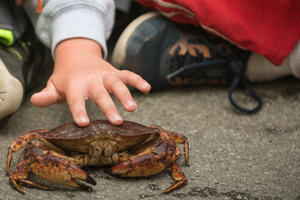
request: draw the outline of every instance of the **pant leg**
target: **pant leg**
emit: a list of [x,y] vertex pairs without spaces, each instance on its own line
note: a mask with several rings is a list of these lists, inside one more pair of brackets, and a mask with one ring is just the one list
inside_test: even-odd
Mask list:
[[272,63],[279,65],[283,62],[284,58],[290,54],[300,37],[300,1],[296,0],[275,1],[263,0],[258,1],[248,0],[219,0],[217,1],[209,0],[136,0],[141,4],[148,7],[154,8],[170,19],[180,23],[186,23],[201,26],[208,31],[224,38],[239,46],[267,57]]
[[298,41],[298,42],[293,50],[289,55],[283,62],[280,66],[277,66],[272,63],[264,57],[261,55],[254,53],[250,56],[247,66],[247,68],[246,75],[251,82],[266,82],[271,81],[288,76],[292,75],[297,78],[300,79],[300,41]]

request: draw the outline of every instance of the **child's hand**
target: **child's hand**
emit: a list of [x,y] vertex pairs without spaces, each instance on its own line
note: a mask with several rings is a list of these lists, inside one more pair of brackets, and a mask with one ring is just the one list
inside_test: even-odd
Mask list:
[[88,39],[77,38],[67,40],[62,42],[56,47],[55,54],[55,64],[54,71],[49,79],[46,87],[41,92],[34,94],[31,98],[31,102],[35,105],[41,107],[49,106],[56,103],[67,101],[74,120],[80,126],[85,126],[89,124],[89,120],[87,114],[85,106],[85,101],[89,98],[97,105],[109,121],[116,125],[121,124],[123,121],[115,106],[113,101],[110,96],[110,93],[113,93],[127,111],[131,112],[135,110],[137,106],[126,85],[134,87],[143,92],[149,92],[151,87],[147,82],[138,75],[132,72],[118,70],[102,59],[101,48],[96,42]]

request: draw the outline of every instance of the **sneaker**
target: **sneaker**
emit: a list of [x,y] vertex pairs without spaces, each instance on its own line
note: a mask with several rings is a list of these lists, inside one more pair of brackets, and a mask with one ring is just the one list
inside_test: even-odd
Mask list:
[[[150,12],[139,17],[130,23],[128,27],[124,30],[116,44],[112,56],[112,64],[120,69],[124,69],[132,71],[140,75],[151,84],[153,90],[161,90],[176,86],[199,84],[217,84],[232,83],[229,92],[229,101],[237,110],[246,113],[255,113],[261,109],[262,105],[262,100],[252,89],[244,75],[249,52],[242,50],[222,39],[207,33],[202,30],[189,27],[190,26],[176,24],[156,12]],[[251,109],[246,108],[237,104],[232,97],[233,91],[239,86],[243,86],[257,103],[255,107]]]
[[[35,46],[37,45],[33,30],[31,30],[26,32],[22,38],[14,43],[13,45],[8,47],[4,45],[0,44],[0,120],[7,116],[15,112],[19,108],[26,93],[35,87],[38,83],[37,74],[40,67],[36,62],[41,59],[36,56],[37,47]],[[39,51],[43,51],[40,47]]]

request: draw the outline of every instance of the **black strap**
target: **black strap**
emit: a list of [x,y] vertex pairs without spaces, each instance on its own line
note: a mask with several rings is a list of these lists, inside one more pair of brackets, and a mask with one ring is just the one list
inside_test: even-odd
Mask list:
[[207,66],[214,65],[219,65],[226,64],[228,61],[224,59],[216,59],[214,60],[206,60],[201,62],[189,64],[182,67],[174,71],[167,75],[167,78],[170,79],[171,79],[177,76],[178,75],[190,70],[198,69],[201,70],[201,68],[206,68]]
[[[239,72],[243,74],[236,75],[232,83],[228,93],[228,97],[230,102],[234,108],[241,112],[249,114],[253,114],[258,112],[262,107],[263,106],[263,102],[261,98],[252,88],[247,79],[244,78],[243,71]],[[257,103],[255,107],[251,109],[246,108],[236,103],[236,102],[233,98],[233,93],[235,90],[239,85],[243,86],[249,93],[249,94]],[[236,62],[232,62],[231,65],[237,65],[237,63]]]

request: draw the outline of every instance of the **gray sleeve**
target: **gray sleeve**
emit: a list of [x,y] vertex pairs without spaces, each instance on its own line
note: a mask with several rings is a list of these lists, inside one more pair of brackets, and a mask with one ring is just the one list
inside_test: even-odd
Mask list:
[[36,0],[26,0],[24,6],[24,7],[32,22],[35,27],[39,39],[47,46],[51,48],[52,54],[54,57],[54,52],[57,44],[64,40],[72,38],[87,38],[96,41],[102,48],[104,57],[107,57],[107,51],[106,42],[111,32],[113,26],[114,20],[115,5],[113,0],[44,0],[43,3],[44,6],[41,15],[36,15],[35,10]]

